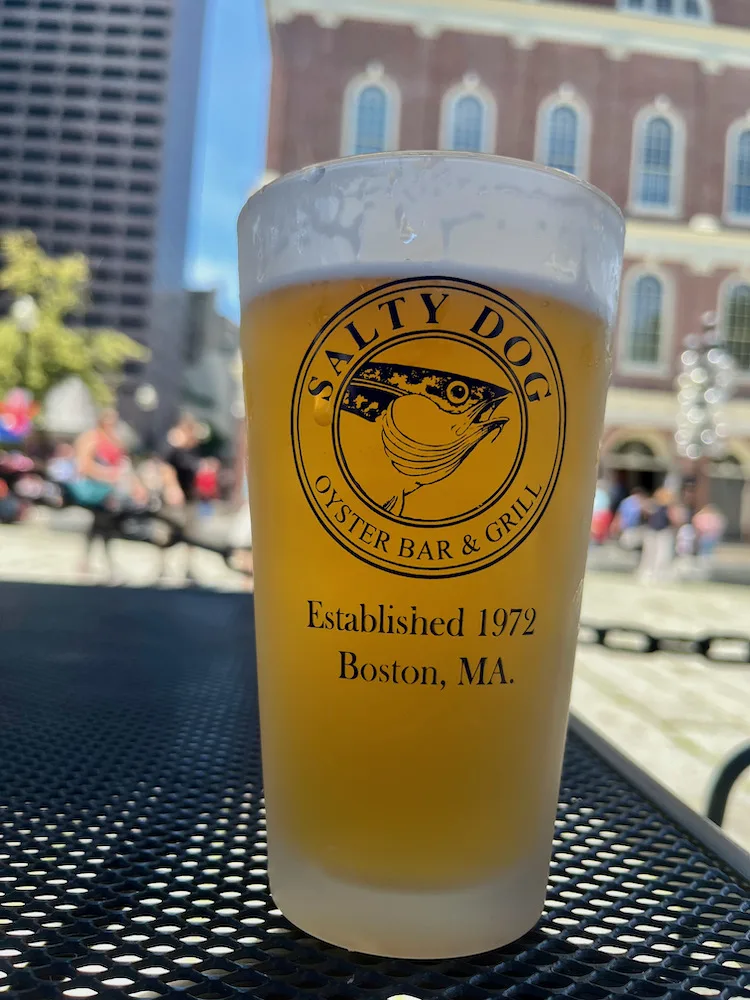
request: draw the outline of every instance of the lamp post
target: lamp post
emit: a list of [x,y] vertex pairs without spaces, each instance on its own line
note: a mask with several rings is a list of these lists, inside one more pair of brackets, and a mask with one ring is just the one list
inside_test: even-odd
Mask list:
[[734,360],[722,346],[716,313],[707,313],[702,317],[700,334],[690,334],[685,338],[683,351],[680,358],[681,371],[677,378],[678,402],[677,429],[675,435],[676,448],[689,470],[683,481],[691,494],[692,507],[699,508],[708,502],[709,485],[707,471],[708,462],[723,455],[726,446],[727,426],[723,408],[731,396],[734,377]]
[[150,383],[143,383],[137,387],[134,393],[134,400],[140,411],[146,415],[147,419],[147,427],[146,431],[143,435],[143,445],[149,449],[156,447],[156,435],[154,429],[152,416],[159,406],[159,396],[155,387]]
[[29,338],[38,325],[39,319],[39,309],[35,300],[32,296],[27,294],[19,297],[12,303],[9,314],[19,330],[24,335],[24,345],[22,355],[22,362],[20,366],[22,374],[22,380],[28,382],[28,365],[30,345]]

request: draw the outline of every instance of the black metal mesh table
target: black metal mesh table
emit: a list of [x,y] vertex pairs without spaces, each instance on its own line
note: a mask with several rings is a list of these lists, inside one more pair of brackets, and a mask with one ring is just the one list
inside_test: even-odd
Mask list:
[[750,997],[750,888],[737,872],[649,800],[575,734],[569,737],[546,913],[534,931],[508,948],[466,960],[416,963],[350,954],[316,941],[287,923],[268,895],[249,598],[190,592],[123,591],[1,585],[0,590],[0,992],[13,997],[189,997],[201,1000],[247,995],[271,1000],[383,998],[405,993],[418,998],[570,997],[588,1000],[618,996],[646,998]]

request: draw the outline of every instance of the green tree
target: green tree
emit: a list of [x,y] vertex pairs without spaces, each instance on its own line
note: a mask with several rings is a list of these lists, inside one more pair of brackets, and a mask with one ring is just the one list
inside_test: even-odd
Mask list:
[[3,266],[0,270],[0,286],[12,301],[30,295],[37,306],[37,315],[32,329],[21,329],[11,313],[0,318],[0,400],[11,388],[19,387],[28,390],[39,403],[51,388],[70,376],[78,376],[87,387],[96,403],[102,405],[111,404],[125,361],[147,359],[148,351],[128,336],[115,330],[78,328],[67,324],[68,316],[82,313],[90,278],[88,263],[83,254],[72,254],[56,258],[46,255],[31,232],[7,232],[0,237],[0,248]]

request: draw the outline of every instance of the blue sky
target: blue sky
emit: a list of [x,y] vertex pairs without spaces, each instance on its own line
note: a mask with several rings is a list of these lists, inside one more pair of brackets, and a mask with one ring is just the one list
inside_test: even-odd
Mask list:
[[236,219],[251,186],[264,170],[270,61],[264,3],[260,0],[209,0],[204,44],[201,91],[195,152],[195,164],[186,278],[189,288],[218,288],[220,309],[236,320],[239,310],[236,265]]

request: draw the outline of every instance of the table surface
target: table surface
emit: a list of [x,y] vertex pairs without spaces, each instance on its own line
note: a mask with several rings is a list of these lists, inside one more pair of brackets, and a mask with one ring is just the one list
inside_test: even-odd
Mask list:
[[750,884],[647,798],[575,734],[569,737],[545,914],[533,932],[505,949],[461,961],[411,962],[351,954],[312,939],[285,921],[268,894],[252,644],[252,600],[244,595],[0,585],[0,994],[32,1000],[49,997],[218,998],[246,995],[272,1000],[419,997],[607,998],[617,996],[648,998],[750,998]]

